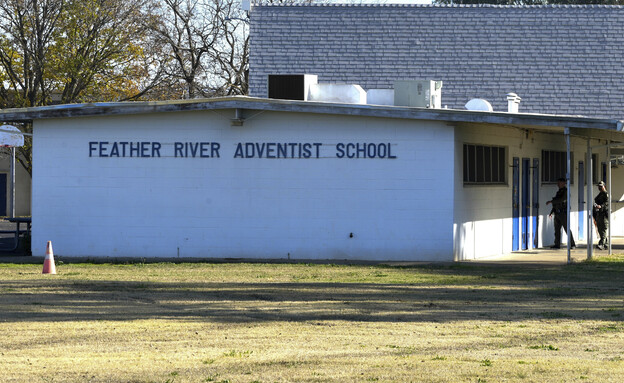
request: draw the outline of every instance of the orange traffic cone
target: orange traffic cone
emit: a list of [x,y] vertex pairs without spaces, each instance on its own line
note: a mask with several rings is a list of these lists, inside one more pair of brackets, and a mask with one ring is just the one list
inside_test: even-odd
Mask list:
[[54,258],[51,241],[47,242],[46,254],[43,267],[43,274],[56,274],[56,272]]

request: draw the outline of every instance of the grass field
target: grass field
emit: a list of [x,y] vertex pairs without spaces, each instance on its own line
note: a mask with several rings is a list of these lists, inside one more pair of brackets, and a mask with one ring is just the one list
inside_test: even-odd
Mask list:
[[410,267],[292,264],[198,263],[176,264],[57,264],[58,275],[41,275],[41,265],[0,264],[0,382],[491,382],[624,382],[624,257],[610,257],[586,263],[549,267],[442,265]]

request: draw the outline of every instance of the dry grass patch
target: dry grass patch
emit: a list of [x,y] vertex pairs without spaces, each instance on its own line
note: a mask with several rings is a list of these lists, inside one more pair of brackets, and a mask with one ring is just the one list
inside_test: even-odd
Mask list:
[[545,269],[466,266],[462,265],[409,267],[284,264],[140,264],[117,265],[59,264],[57,276],[41,276],[41,265],[0,265],[0,373],[4,382],[477,382],[610,382],[624,381],[624,322],[624,263],[619,256],[593,262]]

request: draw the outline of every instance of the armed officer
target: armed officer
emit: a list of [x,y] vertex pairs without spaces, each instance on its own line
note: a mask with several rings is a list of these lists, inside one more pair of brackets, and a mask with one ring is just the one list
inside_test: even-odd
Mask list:
[[608,213],[609,205],[609,196],[606,190],[606,184],[601,180],[598,184],[599,193],[594,200],[594,207],[593,209],[594,219],[600,238],[597,248],[601,250],[608,249],[608,240],[607,233],[609,225]]
[[[567,195],[566,178],[559,178],[557,182],[558,188],[559,188],[556,194],[551,200],[546,202],[547,205],[552,203],[552,208],[549,217],[551,217],[554,213],[555,237],[555,244],[550,248],[559,249],[561,245],[561,231],[562,227],[567,232]],[[570,242],[570,247],[575,249],[576,245],[572,234],[568,233],[568,237]]]

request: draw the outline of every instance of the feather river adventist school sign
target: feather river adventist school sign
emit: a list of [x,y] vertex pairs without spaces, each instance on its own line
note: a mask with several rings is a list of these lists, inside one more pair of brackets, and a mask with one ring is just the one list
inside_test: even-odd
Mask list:
[[[325,145],[321,143],[302,143],[248,142],[244,143],[238,142],[230,154],[235,158],[295,159],[322,158],[349,158],[394,159],[398,157],[392,153],[392,143],[338,143],[334,145]],[[162,157],[187,158],[220,158],[222,153],[222,145],[217,142],[180,142],[168,143],[145,141],[138,142],[122,141],[118,142],[98,141],[91,141],[89,145],[89,157],[135,157],[139,158]]]

